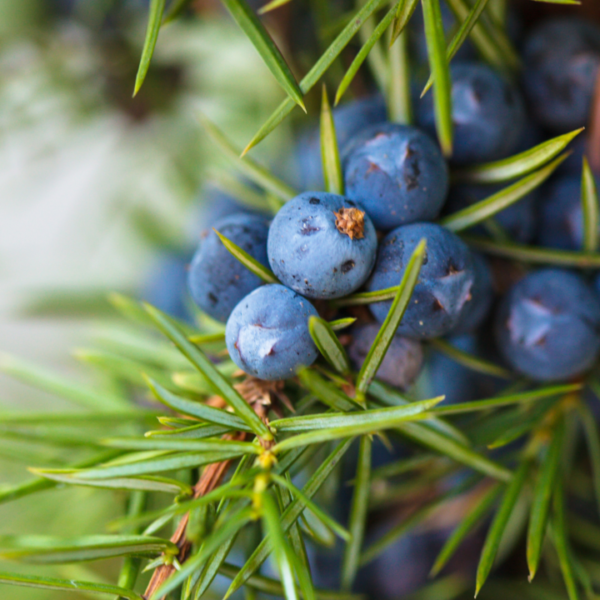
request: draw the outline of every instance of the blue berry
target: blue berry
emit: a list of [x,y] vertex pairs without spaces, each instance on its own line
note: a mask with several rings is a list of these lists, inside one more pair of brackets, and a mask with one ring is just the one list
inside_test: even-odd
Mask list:
[[[522,243],[526,243],[532,240],[535,234],[536,224],[535,203],[539,193],[538,188],[525,197],[492,217],[508,235],[515,241]],[[451,186],[444,212],[451,213],[456,212],[474,204],[496,193],[505,188],[507,184],[486,185],[464,184]],[[483,225],[477,225],[471,231],[479,235],[488,233]]]
[[[336,136],[340,152],[343,152],[350,140],[364,128],[386,121],[387,116],[385,103],[381,95],[375,95],[343,104],[333,110],[333,116],[336,129]],[[313,128],[301,137],[295,151],[295,160],[298,173],[298,186],[306,190],[323,188],[323,176],[319,128]]]
[[[427,398],[445,395],[444,404],[454,404],[472,401],[478,399],[478,380],[481,376],[473,370],[461,365],[443,353],[433,350],[428,357],[423,377],[425,388],[423,392]],[[478,355],[478,346],[476,337],[470,334],[454,335],[446,339],[449,344],[461,351],[474,355]]]
[[184,320],[190,320],[190,315],[186,304],[187,290],[187,280],[188,274],[187,269],[189,261],[186,257],[174,254],[170,254],[162,257],[158,263],[153,266],[150,276],[144,284],[141,296],[144,300],[171,316]]
[[[453,64],[451,68],[452,84],[452,118],[454,125],[454,144],[451,162],[457,165],[480,163],[499,159],[513,153],[521,140],[525,126],[526,116],[523,102],[518,89],[484,64],[466,62]],[[432,135],[435,135],[435,120],[433,106],[433,95],[430,91],[417,105],[417,122]]]
[[[410,388],[420,373],[423,362],[423,352],[420,342],[395,335],[377,373],[377,378],[385,383],[404,390]],[[355,368],[360,369],[380,329],[378,324],[369,324],[353,328],[352,333],[352,342],[348,349],[349,356]]]
[[[210,230],[202,241],[191,263],[188,280],[189,288],[193,299],[202,310],[214,319],[225,322],[234,308],[242,298],[262,284],[262,280],[239,262],[224,246],[214,231]],[[243,249],[264,266],[268,266],[267,251],[268,222],[265,218],[244,214],[237,214],[218,221],[214,226],[220,233]]]
[[599,298],[600,296],[600,272],[599,270],[593,280],[593,287],[598,294]]
[[[534,121],[528,112],[526,115],[526,122],[521,134],[519,141],[509,154],[505,155],[508,156],[518,154],[527,151],[544,142],[546,138],[540,126]],[[572,143],[570,148],[572,151]]]
[[581,202],[581,175],[554,179],[544,188],[543,201],[539,202],[539,226],[538,241],[542,246],[568,250],[581,250],[583,245],[583,212]]
[[462,311],[459,321],[453,330],[454,335],[471,332],[475,331],[485,320],[490,311],[494,294],[493,287],[492,274],[486,259],[480,253],[472,252],[474,272],[475,273],[474,284],[471,290],[471,298],[468,309]]
[[279,380],[293,377],[300,366],[309,366],[316,360],[318,352],[309,333],[308,321],[311,316],[317,316],[317,311],[308,300],[282,285],[272,284],[260,287],[243,299],[235,308],[228,319],[226,329],[226,343],[231,358],[235,364],[247,373],[264,380]]
[[370,219],[354,202],[336,194],[321,192],[305,192],[285,204],[275,217],[270,227],[268,239],[268,255],[272,270],[285,285],[307,297],[325,299],[342,297],[354,291],[366,281],[375,262],[377,246],[376,232]]
[[[411,255],[421,239],[427,239],[427,255],[420,272],[419,280],[398,329],[398,334],[412,338],[425,339],[442,336],[449,332],[459,323],[463,310],[469,310],[471,296],[475,278],[472,255],[467,246],[455,234],[440,226],[432,223],[417,223],[392,230],[382,241],[373,274],[367,285],[369,291],[375,291],[399,285]],[[391,305],[391,301],[372,303],[369,308],[377,320],[383,322]]]
[[449,182],[448,167],[435,142],[424,133],[413,127],[390,123],[386,123],[363,130],[350,144],[344,159],[344,171],[346,194],[351,198],[361,203],[377,228],[387,231],[399,226],[423,220],[432,220],[438,215],[446,198]]
[[496,323],[496,336],[498,348],[507,362],[516,370],[534,379],[548,381],[564,379],[581,374],[594,364],[600,347],[600,301],[591,289],[579,275],[558,269],[545,269],[530,274],[514,286],[504,298],[498,311]]
[[575,18],[561,18],[544,22],[531,33],[524,47],[524,62],[523,85],[534,116],[540,124],[558,133],[582,127],[587,123],[592,102],[600,61],[600,29],[592,23]]

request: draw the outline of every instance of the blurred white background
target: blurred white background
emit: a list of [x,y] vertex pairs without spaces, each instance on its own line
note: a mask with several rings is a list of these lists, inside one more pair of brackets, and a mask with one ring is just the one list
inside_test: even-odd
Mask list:
[[[211,148],[193,114],[200,108],[242,146],[281,97],[281,92],[250,45],[226,15],[216,12],[171,24],[162,30],[153,65],[158,74],[147,82],[136,102],[129,99],[145,26],[146,10],[143,2],[129,2],[125,31],[109,32],[101,13],[94,14],[88,1],[60,2],[74,6],[59,14],[52,9],[58,0],[0,0],[0,178],[0,350],[64,370],[75,370],[68,350],[86,339],[88,332],[86,315],[77,316],[67,303],[61,316],[31,315],[27,308],[70,290],[78,296],[98,296],[111,289],[133,293],[140,288],[159,252],[139,230],[139,213],[149,214],[177,238],[189,229],[190,206],[200,201],[199,190],[209,168],[222,158]],[[0,402],[22,404],[46,400],[36,392],[0,375]],[[268,145],[275,149],[284,134],[281,129]]]

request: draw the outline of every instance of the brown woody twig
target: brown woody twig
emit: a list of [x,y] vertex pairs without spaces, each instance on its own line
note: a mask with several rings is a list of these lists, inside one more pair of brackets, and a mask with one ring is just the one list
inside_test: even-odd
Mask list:
[[[283,393],[283,382],[270,382],[248,377],[235,387],[242,396],[252,407],[258,416],[268,425],[267,412],[276,398],[285,402],[287,399]],[[193,498],[196,499],[205,495],[219,486],[232,463],[232,460],[207,465],[193,490]],[[189,519],[189,512],[181,520],[175,532],[170,540],[179,547],[177,560],[181,565],[187,559],[192,545],[186,537],[186,530]],[[148,600],[176,570],[172,564],[165,564],[156,568],[148,585],[143,597]],[[243,431],[236,434],[223,435],[223,439],[243,441],[248,436]],[[222,398],[215,396],[206,401],[212,406],[225,407],[226,405]]]

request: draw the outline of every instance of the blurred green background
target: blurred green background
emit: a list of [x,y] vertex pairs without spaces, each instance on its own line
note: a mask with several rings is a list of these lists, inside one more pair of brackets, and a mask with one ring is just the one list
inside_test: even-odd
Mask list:
[[[147,1],[135,0],[0,0],[0,289],[0,352],[9,352],[82,380],[86,374],[69,352],[87,341],[112,318],[104,297],[109,290],[137,293],[163,250],[195,242],[190,237],[203,183],[219,168],[227,164],[207,140],[196,119],[198,109],[210,117],[242,147],[283,97],[280,89],[248,41],[216,2],[202,2],[177,22],[163,28],[147,82],[134,100],[131,96],[146,24]],[[103,525],[122,511],[113,494],[84,489],[55,491],[0,507],[1,534],[43,532],[65,536],[102,531]],[[3,486],[27,478],[26,465],[63,458],[51,444],[39,444],[34,455],[8,436],[0,440],[0,479]],[[65,402],[0,375],[1,409],[58,408]],[[116,580],[120,561],[102,563],[93,572],[87,565],[49,568],[33,567],[28,572],[87,580]],[[58,598],[65,594],[2,586],[0,593],[2,600]],[[285,125],[256,153],[265,160],[284,151]],[[0,565],[0,570],[27,570],[21,565]]]

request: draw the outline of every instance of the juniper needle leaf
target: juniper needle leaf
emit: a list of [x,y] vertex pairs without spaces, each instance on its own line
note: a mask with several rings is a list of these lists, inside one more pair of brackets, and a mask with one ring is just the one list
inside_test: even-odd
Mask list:
[[333,368],[341,374],[346,375],[350,373],[350,364],[346,352],[329,324],[324,320],[319,317],[309,317],[309,332],[315,344],[320,352]]
[[549,161],[553,159],[566,149],[569,143],[584,130],[579,129],[574,131],[551,139],[521,153],[502,160],[470,167],[452,172],[453,180],[484,184],[498,183],[522,177],[540,168]]
[[440,224],[455,232],[459,232],[469,228],[493,216],[526,196],[549,178],[563,161],[567,158],[567,155],[562,155],[543,168],[485,199],[441,219]]
[[321,153],[325,190],[328,192],[343,195],[344,191],[344,182],[336,133],[335,123],[329,102],[325,85],[323,85],[320,123],[320,137]]
[[198,370],[213,386],[215,393],[219,394],[234,410],[239,417],[244,420],[257,435],[270,439],[271,435],[264,424],[246,402],[215,367],[202,351],[190,342],[185,335],[168,316],[150,305],[146,305],[146,310],[160,330],[173,342]]
[[385,320],[380,329],[364,361],[356,381],[357,398],[363,397],[376,374],[395,335],[418,280],[419,273],[426,255],[426,240],[422,239],[415,249],[408,263],[394,299]]
[[530,465],[528,461],[522,461],[505,491],[500,504],[488,532],[481,555],[477,571],[475,596],[477,596],[482,587],[485,582],[494,562],[505,529],[513,509],[520,495],[530,469]]
[[545,537],[551,500],[560,466],[566,434],[565,422],[561,418],[554,428],[551,441],[541,467],[535,487],[527,536],[527,561],[529,569],[529,579],[532,580],[536,574],[541,554],[542,546]]
[[75,592],[80,595],[84,592],[103,594],[108,594],[129,600],[144,600],[142,596],[131,590],[116,586],[93,582],[61,579],[46,577],[41,577],[23,574],[0,572],[0,583],[23,587],[70,592]]
[[165,8],[166,0],[151,0],[150,4],[147,28],[142,54],[136,78],[134,91],[133,95],[135,96],[141,88],[147,74],[157,41]]
[[[368,0],[361,9],[357,12],[310,70],[300,83],[300,88],[304,94],[307,94],[329,68],[367,19],[383,4],[385,0]],[[246,154],[249,150],[261,141],[278,126],[293,109],[296,104],[289,98],[284,100],[248,144],[242,155]]]
[[293,74],[283,56],[260,20],[256,15],[246,0],[221,0],[227,9],[252,43],[275,78],[291,99],[306,111],[303,100],[303,94]]
[[452,97],[452,86],[448,58],[446,52],[446,46],[439,0],[422,0],[422,3],[428,54],[431,72],[434,80],[434,107],[437,133],[442,150],[445,156],[451,156],[453,144]]
[[583,234],[584,241],[583,246],[584,251],[592,253],[598,251],[599,233],[600,224],[599,221],[599,204],[598,195],[595,177],[590,167],[588,160],[584,156],[581,189],[581,197],[584,229]]

